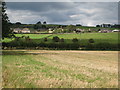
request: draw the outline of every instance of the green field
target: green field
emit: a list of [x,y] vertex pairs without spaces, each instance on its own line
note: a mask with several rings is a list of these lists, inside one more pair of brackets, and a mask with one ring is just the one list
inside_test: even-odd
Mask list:
[[[80,34],[14,34],[19,37],[24,36],[28,36],[32,39],[34,39],[32,40],[39,43],[44,40],[42,39],[46,37],[47,39],[48,37],[48,42],[52,42],[52,38],[55,36],[58,36],[60,38],[65,38],[63,39],[67,42],[73,42],[71,41],[74,37],[75,38],[79,39],[79,42],[83,44],[85,44],[89,41],[87,40],[92,38],[93,40],[94,38],[95,43],[104,42],[102,43],[106,42],[114,44],[118,44],[118,33],[84,33]],[[8,39],[6,38],[2,41],[5,42],[9,42],[15,39]]]
[[88,39],[92,39],[91,38],[95,40],[95,42],[107,42],[114,43],[118,43],[118,33],[83,33],[81,34],[65,34],[53,35],[48,38],[52,39],[54,36],[58,36],[59,38],[63,38],[69,40],[73,40],[71,39],[76,38],[82,41],[80,41],[80,42],[84,41],[82,42],[86,42]]
[[67,51],[41,50],[19,50],[21,51],[15,50],[5,50],[4,49],[2,58],[3,66],[2,75],[3,73],[3,88],[117,88],[118,86],[118,52],[116,51]]

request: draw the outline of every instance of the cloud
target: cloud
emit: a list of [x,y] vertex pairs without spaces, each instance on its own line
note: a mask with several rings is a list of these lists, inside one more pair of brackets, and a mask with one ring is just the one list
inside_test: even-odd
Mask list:
[[35,1],[31,0],[4,0],[7,2],[119,2],[119,0],[64,0],[66,1],[62,0],[33,0]]
[[36,14],[35,14],[28,10],[14,10],[16,11],[11,10],[7,10],[8,15],[11,22],[16,22],[27,23],[31,24],[29,23],[36,23],[40,17],[41,19],[42,17]]
[[76,24],[78,23],[84,25],[93,25],[105,23],[109,23],[114,24],[118,22],[118,3],[116,2],[18,2],[7,2],[7,13],[11,22],[15,22],[19,21],[23,23],[35,23],[39,21],[47,21],[48,23],[65,24]]

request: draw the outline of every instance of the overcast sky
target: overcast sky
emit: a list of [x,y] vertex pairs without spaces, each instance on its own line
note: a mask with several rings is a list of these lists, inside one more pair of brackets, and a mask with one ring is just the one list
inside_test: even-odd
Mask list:
[[46,21],[49,24],[81,24],[87,26],[93,26],[97,24],[101,24],[105,23],[116,24],[118,23],[118,3],[116,2],[81,2],[7,2],[7,13],[11,22],[16,23],[14,22],[19,22],[29,24],[33,24],[38,22],[39,21],[44,22],[42,21]]

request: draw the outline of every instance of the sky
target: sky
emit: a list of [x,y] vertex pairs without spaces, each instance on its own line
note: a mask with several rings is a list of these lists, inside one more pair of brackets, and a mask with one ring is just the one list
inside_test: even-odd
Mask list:
[[113,24],[117,24],[118,22],[118,3],[116,2],[8,2],[6,3],[7,8],[7,12],[9,19],[12,23],[19,22],[23,23],[24,24],[34,24],[38,22],[39,21],[43,22],[45,21],[49,24],[66,24],[70,25],[71,24],[75,25],[76,24],[80,24],[84,26],[94,26],[98,24],[108,23]]

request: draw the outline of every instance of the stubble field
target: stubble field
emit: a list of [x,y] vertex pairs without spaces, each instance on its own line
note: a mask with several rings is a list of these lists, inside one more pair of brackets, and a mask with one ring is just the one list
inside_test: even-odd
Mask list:
[[2,75],[3,73],[3,87],[8,88],[117,88],[118,86],[118,52],[116,51],[65,51],[45,50],[4,50],[3,53],[2,60],[3,70]]

